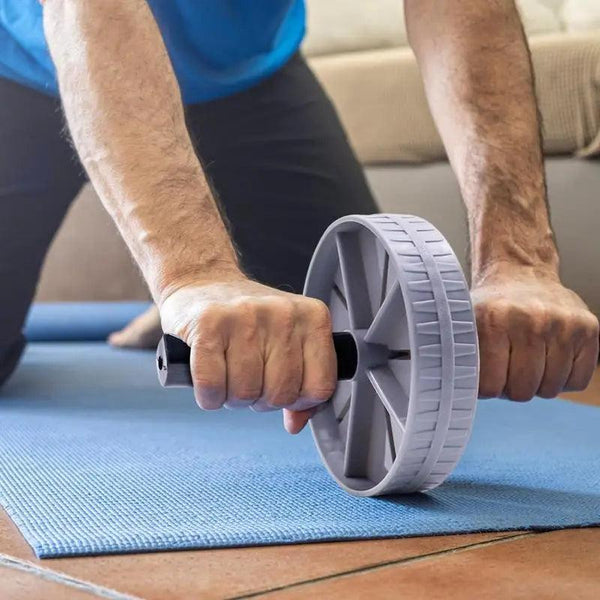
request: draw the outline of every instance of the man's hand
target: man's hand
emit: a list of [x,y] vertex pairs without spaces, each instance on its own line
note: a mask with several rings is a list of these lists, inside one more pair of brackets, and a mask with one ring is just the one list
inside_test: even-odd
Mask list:
[[582,390],[587,386],[598,360],[598,343],[599,333],[598,320],[575,293],[562,286],[556,274],[523,267],[501,263],[479,280],[471,291],[477,318],[481,360],[480,395],[484,397],[502,396],[517,401],[526,401],[536,395],[551,398],[566,390]]
[[284,424],[289,433],[297,433],[303,428],[317,406],[330,398],[336,387],[336,363],[329,312],[321,301],[273,289],[245,278],[225,282],[189,284],[171,293],[162,303],[160,310],[163,330],[184,340],[191,348],[191,367],[196,400],[203,409],[212,410],[227,406],[252,406],[258,411],[284,407]]

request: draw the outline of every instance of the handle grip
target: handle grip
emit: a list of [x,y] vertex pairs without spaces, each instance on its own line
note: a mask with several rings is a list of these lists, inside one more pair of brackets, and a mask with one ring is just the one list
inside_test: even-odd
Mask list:
[[[156,354],[156,363],[159,381],[163,387],[189,387],[193,386],[190,365],[191,349],[185,342],[178,338],[169,334],[165,334],[159,343]],[[332,337],[337,358],[337,374],[338,380],[351,379],[356,371],[358,359],[358,353],[356,344],[352,335],[347,332],[335,332]]]

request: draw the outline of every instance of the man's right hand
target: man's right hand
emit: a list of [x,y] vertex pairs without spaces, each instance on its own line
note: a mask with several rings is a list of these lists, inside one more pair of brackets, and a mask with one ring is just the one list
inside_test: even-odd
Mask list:
[[329,399],[335,390],[337,366],[328,309],[321,301],[277,290],[242,277],[235,281],[189,283],[168,295],[159,308],[163,331],[183,339],[191,348],[191,369],[196,400],[203,409],[212,410],[227,406],[252,406],[257,410],[284,408],[284,424],[288,432],[297,433],[304,427],[316,407]]

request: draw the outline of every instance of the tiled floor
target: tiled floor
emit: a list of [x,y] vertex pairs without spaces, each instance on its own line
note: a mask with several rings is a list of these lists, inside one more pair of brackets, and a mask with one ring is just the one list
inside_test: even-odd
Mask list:
[[[76,600],[92,598],[161,600],[211,598],[364,598],[373,599],[402,598],[435,600],[470,599],[597,600],[600,596],[600,528],[540,533],[522,532],[425,537],[388,540],[280,546],[50,560],[38,561],[8,517],[0,509],[0,600]],[[585,393],[566,395],[579,402],[600,403],[600,367],[592,384]]]

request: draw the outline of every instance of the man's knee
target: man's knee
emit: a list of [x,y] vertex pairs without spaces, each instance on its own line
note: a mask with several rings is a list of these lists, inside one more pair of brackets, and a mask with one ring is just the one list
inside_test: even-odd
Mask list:
[[7,343],[0,342],[0,385],[1,387],[14,371],[18,364],[26,344],[24,336],[20,335],[17,339]]

